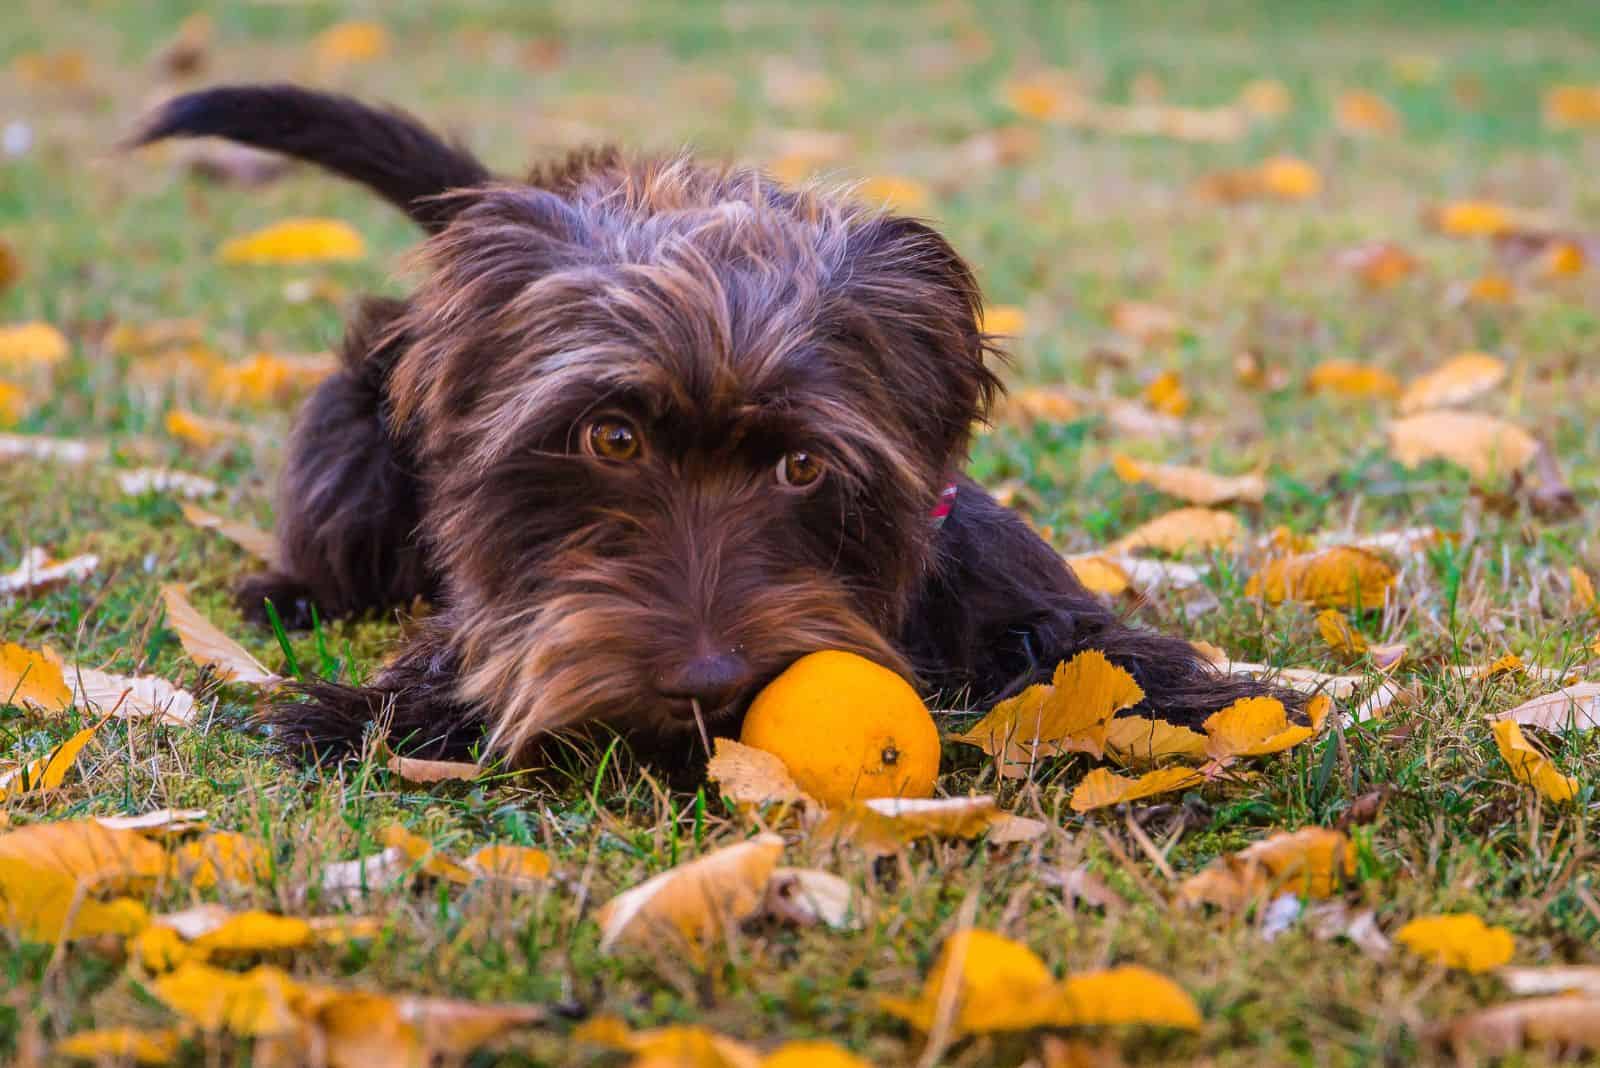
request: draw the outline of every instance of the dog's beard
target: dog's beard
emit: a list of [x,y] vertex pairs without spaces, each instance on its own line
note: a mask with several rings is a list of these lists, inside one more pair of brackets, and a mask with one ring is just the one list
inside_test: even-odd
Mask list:
[[[606,723],[628,733],[671,734],[696,730],[695,720],[659,692],[658,679],[686,655],[687,636],[696,625],[675,609],[681,600],[663,602],[658,590],[640,584],[628,565],[590,558],[584,564],[556,561],[548,569],[558,576],[517,607],[489,600],[467,615],[456,636],[463,667],[460,696],[489,710],[489,748],[514,759],[542,737],[590,722]],[[884,636],[883,620],[874,621],[836,577],[820,573],[754,577],[744,584],[724,569],[717,589],[696,602],[715,606],[725,616],[709,622],[723,645],[737,649],[753,666],[750,687],[719,708],[700,709],[712,730],[736,717],[758,689],[800,656],[826,648],[854,652],[912,679],[910,666]]]

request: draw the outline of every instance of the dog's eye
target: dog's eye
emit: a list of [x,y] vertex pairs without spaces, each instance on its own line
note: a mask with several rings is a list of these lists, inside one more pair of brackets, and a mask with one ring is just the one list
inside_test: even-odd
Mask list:
[[801,489],[815,484],[822,476],[824,469],[822,462],[811,454],[804,451],[792,451],[785,454],[779,461],[776,468],[776,476],[779,484],[788,488]]
[[624,420],[612,418],[598,420],[588,425],[585,439],[587,450],[597,457],[614,461],[627,461],[637,458],[641,449],[640,438],[633,426]]

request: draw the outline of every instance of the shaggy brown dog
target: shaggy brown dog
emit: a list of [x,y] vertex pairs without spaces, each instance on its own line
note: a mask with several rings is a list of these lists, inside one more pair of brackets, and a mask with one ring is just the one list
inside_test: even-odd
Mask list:
[[1217,673],[1184,641],[1129,626],[1080,585],[1058,554],[961,472],[971,431],[997,392],[974,276],[950,245],[927,225],[820,192],[787,190],[753,169],[704,167],[686,158],[631,160],[611,150],[586,151],[510,184],[403,115],[288,86],[204,90],[167,103],[138,139],[215,135],[307,160],[373,188],[432,234],[419,254],[427,277],[409,299],[367,301],[345,339],[342,372],[322,384],[298,418],[278,503],[279,569],[242,583],[242,607],[257,616],[267,598],[291,623],[406,604],[422,594],[440,609],[367,687],[315,682],[275,713],[285,732],[324,751],[354,745],[376,718],[412,751],[460,754],[486,734],[490,751],[516,760],[550,732],[595,720],[647,735],[691,737],[697,705],[719,731],[734,731],[748,698],[796,658],[821,648],[856,651],[931,690],[984,702],[1046,677],[1059,660],[1094,647],[1129,669],[1148,693],[1147,711],[1187,724],[1262,685]]

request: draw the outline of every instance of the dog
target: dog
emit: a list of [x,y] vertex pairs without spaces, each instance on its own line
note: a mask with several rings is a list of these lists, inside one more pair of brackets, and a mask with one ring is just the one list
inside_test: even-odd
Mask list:
[[432,756],[484,754],[523,763],[553,734],[599,722],[640,738],[694,738],[695,721],[731,735],[752,695],[799,657],[824,648],[852,651],[900,674],[926,693],[982,705],[1049,678],[1058,661],[1095,648],[1132,673],[1147,696],[1136,711],[1191,725],[1238,698],[1283,691],[1218,671],[1186,641],[1132,625],[1083,587],[1057,552],[962,472],[971,436],[1000,391],[997,341],[981,332],[981,296],[970,267],[930,225],[823,190],[786,188],[753,168],[702,165],[686,155],[633,159],[610,147],[580,151],[511,183],[403,113],[289,85],[212,88],[171,99],[136,135],[135,144],[209,135],[298,158],[364,185],[401,209],[428,234],[416,258],[424,279],[407,299],[367,299],[347,330],[340,369],[308,398],[296,421],[278,494],[276,567],[239,585],[240,609],[258,619],[268,601],[290,626],[409,604],[421,596],[438,606],[366,686],[313,679],[269,713],[280,735],[320,755],[353,750],[378,720],[407,751]]

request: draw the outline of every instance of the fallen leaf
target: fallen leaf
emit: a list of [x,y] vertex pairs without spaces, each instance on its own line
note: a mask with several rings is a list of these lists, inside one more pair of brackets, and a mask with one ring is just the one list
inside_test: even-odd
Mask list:
[[38,86],[66,89],[84,89],[88,83],[90,67],[88,56],[82,51],[77,49],[64,49],[51,52],[27,52],[16,56],[12,63],[12,70],[20,81]]
[[473,873],[436,848],[432,843],[397,824],[389,824],[379,833],[379,841],[387,847],[400,849],[408,859],[409,863],[423,874],[460,884],[471,883],[475,877]]
[[173,37],[160,49],[155,58],[155,65],[165,73],[175,77],[186,77],[200,73],[208,63],[213,33],[213,21],[209,13],[198,12],[183,19]]
[[100,1063],[129,1063],[141,1065],[166,1065],[176,1059],[179,1048],[179,1034],[173,1029],[144,1030],[126,1027],[115,1027],[79,1032],[64,1038],[56,1044],[53,1051],[57,1056]]
[[312,944],[314,937],[311,925],[303,918],[252,910],[226,916],[216,925],[191,939],[194,949],[207,955],[237,953],[260,953],[296,949]]
[[1598,598],[1592,581],[1584,570],[1576,566],[1570,566],[1568,572],[1573,588],[1573,596],[1579,611],[1590,614],[1600,614],[1600,598]]
[[1600,125],[1600,85],[1571,85],[1553,86],[1545,91],[1542,98],[1542,111],[1545,123],[1553,129],[1569,129]]
[[985,834],[995,845],[1030,840],[1043,834],[1048,829],[1044,823],[999,810],[992,796],[938,799],[879,798],[858,802],[828,813],[812,832],[812,839],[827,843],[849,842],[866,853],[883,856],[901,851],[910,843],[924,837],[974,838]]
[[52,791],[60,788],[68,772],[74,767],[81,752],[93,738],[98,728],[97,724],[79,731],[64,741],[46,756],[28,763],[7,768],[0,767],[0,799],[34,793]]
[[23,266],[21,258],[9,241],[0,237],[0,292],[3,292],[21,278],[23,273]]
[[14,643],[0,644],[0,704],[27,707],[46,713],[58,713],[66,710],[72,703],[73,696],[59,666],[44,654],[32,651]]
[[1324,361],[1313,368],[1307,380],[1307,389],[1314,393],[1333,393],[1345,396],[1361,398],[1375,397],[1384,398],[1399,397],[1403,391],[1397,377],[1378,367],[1347,360],[1336,359]]
[[1402,926],[1395,934],[1395,940],[1406,948],[1438,965],[1479,973],[1490,971],[1506,963],[1515,951],[1515,939],[1505,928],[1488,926],[1478,916],[1471,914],[1445,914],[1415,919]]
[[283,221],[225,242],[218,251],[218,259],[225,264],[291,264],[359,260],[366,254],[365,244],[360,234],[346,223],[334,219],[298,218]]
[[703,959],[708,944],[722,937],[729,926],[752,916],[758,909],[785,845],[778,835],[762,834],[748,841],[725,847],[666,871],[615,897],[596,916],[601,927],[600,952],[611,953],[622,943],[642,944],[663,939],[687,949],[697,959]]
[[119,890],[153,881],[167,871],[168,855],[160,845],[133,831],[107,828],[93,819],[37,823],[0,833],[0,861],[13,861],[34,870],[54,872],[78,884],[100,890]]
[[464,762],[418,759],[391,754],[385,762],[385,768],[407,782],[422,785],[429,785],[449,781],[474,781],[483,775],[484,769],[480,764]]
[[1401,397],[1400,412],[1407,414],[1464,404],[1494,390],[1506,379],[1507,369],[1503,360],[1481,352],[1467,352],[1453,357],[1437,368],[1413,381]]
[[150,493],[163,493],[188,498],[201,498],[215,495],[219,490],[218,485],[209,478],[168,468],[140,468],[136,470],[118,473],[117,480],[119,487],[124,494],[130,496],[140,496]]
[[94,573],[99,564],[99,556],[90,554],[76,556],[64,561],[53,561],[43,549],[31,547],[24,551],[21,561],[15,570],[0,575],[0,597],[37,594],[66,583],[82,581]]
[[1235,501],[1259,502],[1265,497],[1266,481],[1259,475],[1221,476],[1201,468],[1173,465],[1153,464],[1135,460],[1123,454],[1117,454],[1112,461],[1113,470],[1122,481],[1133,484],[1145,483],[1160,491],[1197,505],[1208,506]]
[[78,465],[97,459],[104,455],[104,445],[73,439],[11,434],[0,434],[0,462],[21,459],[29,459]]
[[91,937],[106,934],[129,936],[137,934],[147,923],[147,912],[139,902],[122,896],[105,902],[83,896],[85,885],[63,870],[42,866],[0,852],[0,925],[26,940],[50,945],[64,938]]
[[175,833],[205,827],[206,809],[181,809],[163,808],[136,815],[105,817],[94,817],[95,822],[104,828],[121,831],[138,831],[144,833]]
[[1066,423],[1083,417],[1085,408],[1069,389],[1052,387],[1030,387],[1007,393],[997,404],[993,417],[997,424],[1021,425]]
[[262,352],[255,354],[246,361],[219,365],[208,376],[208,386],[214,398],[220,403],[228,405],[259,404],[288,401],[313,388],[338,370],[338,361],[330,355],[290,356]]
[[257,840],[233,831],[212,831],[198,839],[184,844],[172,852],[170,864],[173,877],[196,889],[205,889],[215,886],[250,887],[267,878],[271,871],[271,858],[265,847]]
[[1031,1029],[1042,1025],[1050,1016],[1056,983],[1045,963],[1028,947],[989,930],[973,929],[959,931],[947,938],[916,999],[879,996],[878,1003],[883,1010],[924,1032],[930,1032],[942,1015],[948,1014],[952,1037],[972,1033]]
[[1367,288],[1374,290],[1388,288],[1416,272],[1420,265],[1418,260],[1402,246],[1389,241],[1373,241],[1352,247],[1338,254],[1334,261],[1339,268],[1354,273]]
[[1317,906],[1310,912],[1309,923],[1314,937],[1321,941],[1344,938],[1356,945],[1369,958],[1376,961],[1386,961],[1392,954],[1392,944],[1377,926],[1375,909],[1367,909],[1356,911],[1343,901],[1330,901]]
[[873,1068],[867,1061],[826,1040],[790,1040],[763,1057],[758,1068]]
[[1272,894],[1287,891],[1318,899],[1330,897],[1343,881],[1355,875],[1355,853],[1344,833],[1312,826],[1296,832],[1275,834],[1236,853],[1221,856],[1200,872],[1184,881],[1177,890],[1176,901],[1185,906],[1209,904],[1227,911],[1237,911]]
[[[1600,1049],[1600,997],[1559,995],[1520,1000],[1472,1012],[1456,1018],[1443,1029],[1444,1036],[1464,1055],[1510,1056],[1525,1047],[1570,1052]],[[1463,1056],[1462,1063],[1472,1063]]]
[[323,895],[336,902],[357,898],[369,891],[387,890],[395,886],[410,870],[411,862],[406,851],[397,847],[386,847],[381,852],[352,860],[329,863],[322,868],[316,883]]
[[168,974],[156,977],[147,984],[151,992],[171,1010],[186,1021],[207,1032],[225,1031],[245,1037],[279,1034],[293,1031],[300,1023],[292,1005],[301,992],[300,986],[280,969],[269,965],[260,965],[242,974],[236,974],[196,961],[187,961]]
[[1003,337],[1016,337],[1021,335],[1027,330],[1027,317],[1024,309],[1015,305],[989,305],[983,311],[980,323],[980,331],[984,334]]
[[1086,554],[1066,558],[1066,562],[1080,582],[1091,592],[1115,596],[1127,591],[1133,583],[1126,569],[1113,559],[1097,554]]
[[1058,70],[1041,70],[1026,76],[1007,80],[1001,87],[1001,97],[1006,105],[1019,114],[1031,119],[1048,122],[1076,121],[1082,118],[1093,105],[1070,73]]
[[76,706],[101,714],[124,720],[150,719],[176,726],[191,726],[198,711],[197,702],[192,694],[157,676],[120,676],[56,660]]
[[933,192],[922,182],[904,176],[879,176],[864,180],[856,189],[856,196],[864,203],[887,208],[898,213],[915,215],[925,212],[932,206]]
[[1429,213],[1429,220],[1435,228],[1446,235],[1459,237],[1494,236],[1510,231],[1519,225],[1519,212],[1497,202],[1484,200],[1456,200],[1438,206]]
[[1400,115],[1390,103],[1375,93],[1365,90],[1349,90],[1340,94],[1335,105],[1335,118],[1338,128],[1346,134],[1361,135],[1388,135],[1400,132],[1402,125]]
[[634,1031],[618,1017],[601,1015],[590,1018],[573,1031],[572,1040],[597,1045],[633,1054],[633,1066],[668,1068],[763,1068],[762,1058],[752,1047],[699,1025],[676,1025]]
[[779,867],[768,882],[762,911],[767,917],[798,926],[812,926],[820,923],[835,930],[852,930],[862,928],[870,911],[869,904],[856,893],[849,882],[831,873],[819,870]]
[[1299,601],[1332,608],[1356,608],[1366,611],[1383,606],[1388,590],[1398,581],[1398,575],[1389,563],[1376,553],[1350,546],[1338,546],[1272,561],[1250,578],[1245,587],[1246,597],[1262,597],[1269,603]]
[[268,565],[275,565],[278,554],[278,546],[272,535],[244,522],[226,519],[187,503],[180,503],[180,510],[187,521],[198,528],[214,530]]
[[1067,976],[1059,985],[1056,995],[1057,1006],[1051,1020],[1052,1026],[1104,1026],[1138,1024],[1198,1031],[1202,1021],[1198,1008],[1188,993],[1165,976],[1140,966],[1125,965],[1117,967]]
[[1498,305],[1509,304],[1514,300],[1516,293],[1513,283],[1507,276],[1496,274],[1486,274],[1471,280],[1462,286],[1452,287],[1449,299],[1452,304],[1472,303]]
[[21,422],[33,409],[34,403],[21,388],[6,382],[0,382],[0,425],[13,426]]
[[1314,712],[1308,705],[1308,714],[1313,722],[1309,726],[1290,725],[1284,704],[1275,698],[1265,697],[1241,698],[1207,718],[1203,725],[1207,733],[1206,751],[1214,760],[1223,761],[1233,758],[1266,755],[1290,748],[1315,735],[1330,701],[1324,697],[1313,698],[1312,704],[1318,706]]
[[369,21],[350,20],[338,23],[324,30],[313,39],[312,46],[318,61],[331,66],[367,62],[384,57],[389,53],[391,45],[389,33],[383,25]]
[[1509,718],[1494,721],[1491,725],[1498,749],[1517,780],[1533,786],[1542,796],[1557,803],[1571,801],[1578,791],[1578,780],[1561,773],[1557,767],[1525,737],[1518,722]]
[[1106,547],[1105,551],[1114,554],[1129,553],[1144,549],[1150,549],[1171,554],[1180,554],[1227,549],[1238,543],[1243,530],[1240,520],[1232,513],[1211,509],[1192,507],[1167,512],[1148,521]]
[[1134,716],[1120,716],[1111,720],[1107,730],[1106,750],[1120,762],[1132,765],[1146,765],[1170,757],[1199,759],[1205,756],[1206,736],[1165,720]]
[[461,866],[475,877],[475,881],[487,881],[514,887],[533,887],[548,881],[552,868],[551,857],[541,849],[505,844],[495,844],[479,848],[462,861]]
[[168,412],[164,421],[165,428],[170,435],[189,445],[202,450],[213,448],[226,441],[249,437],[250,429],[242,424],[226,420],[202,416],[183,409],[173,409]]
[[1287,156],[1276,156],[1263,161],[1256,170],[1262,189],[1266,194],[1281,200],[1297,201],[1315,198],[1322,191],[1322,177],[1315,167],[1303,160]]
[[1496,974],[1511,993],[1521,996],[1567,993],[1577,993],[1600,998],[1600,965],[1556,965],[1537,967],[1500,967]]
[[1142,392],[1141,399],[1154,411],[1174,417],[1181,417],[1188,412],[1191,401],[1182,384],[1180,377],[1174,372],[1169,371],[1162,374],[1150,382]]
[[1070,799],[1070,808],[1080,813],[1174,791],[1186,789],[1205,782],[1204,774],[1192,768],[1170,767],[1149,772],[1135,779],[1122,776],[1103,768],[1096,768],[1089,771],[1074,790]]
[[380,1065],[417,1066],[465,1061],[474,1050],[510,1030],[547,1022],[548,1012],[542,1005],[488,1004],[451,999],[340,989],[318,985],[303,987],[294,1001],[295,1010],[316,1037],[307,1045],[324,1051],[329,1068],[363,1068]]
[[717,783],[724,797],[737,804],[755,804],[809,802],[813,801],[795,781],[780,758],[769,752],[726,738],[717,738],[714,742],[714,755],[707,765],[706,778]]
[[1102,652],[1089,649],[1058,665],[1050,685],[1032,685],[1015,697],[999,703],[975,725],[954,740],[973,745],[999,760],[1001,774],[1006,777],[1025,777],[1039,761],[1068,752],[1086,752],[1098,758],[1103,754],[1110,720],[1116,713],[1141,702],[1145,694],[1126,670],[1111,663]]
[[1490,715],[1489,719],[1495,721],[1514,721],[1521,725],[1538,727],[1548,731],[1587,730],[1600,728],[1600,683],[1589,682],[1575,684],[1533,699],[1506,711]]
[[244,685],[270,687],[282,680],[270,672],[250,654],[199,613],[188,600],[181,587],[166,584],[162,589],[168,624],[178,636],[187,654],[199,664],[212,667],[222,678]]
[[65,361],[70,353],[70,346],[65,336],[52,325],[38,321],[0,326],[0,370],[14,372],[43,367],[53,367]]
[[1181,322],[1176,314],[1167,308],[1152,303],[1136,301],[1119,301],[1110,308],[1111,325],[1116,331],[1145,345],[1152,345],[1174,339],[1180,330]]

